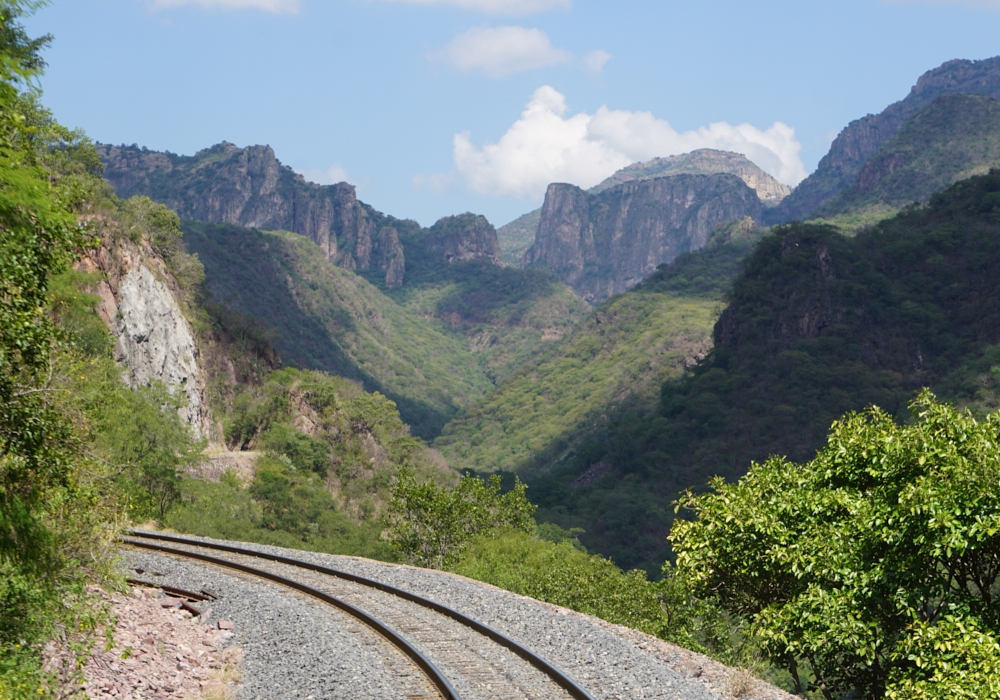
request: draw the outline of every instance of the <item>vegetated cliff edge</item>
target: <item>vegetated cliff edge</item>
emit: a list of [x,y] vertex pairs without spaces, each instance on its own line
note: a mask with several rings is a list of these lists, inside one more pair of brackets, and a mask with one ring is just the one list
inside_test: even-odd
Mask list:
[[[422,230],[416,222],[394,219],[357,200],[355,188],[346,182],[325,186],[311,183],[278,161],[271,146],[258,145],[241,148],[225,141],[188,157],[131,146],[96,145],[105,165],[105,176],[122,199],[140,193],[173,208],[182,219],[226,223],[267,230],[286,230],[307,236],[318,245],[326,257],[340,267],[354,271],[379,270],[386,286],[390,288],[403,284],[406,267],[404,247],[399,238]],[[440,252],[464,260],[475,259],[499,262],[495,232],[484,220],[474,224],[467,239],[462,237],[465,231],[452,225],[450,242]]]
[[943,94],[928,106],[914,115],[896,134],[882,144],[866,162],[853,185],[843,190],[839,195],[815,212],[815,216],[827,218],[836,216],[865,214],[870,211],[898,209],[915,201],[926,202],[931,195],[961,180],[989,172],[990,168],[1000,166],[1000,102],[986,95],[968,94]]
[[814,173],[796,187],[794,191],[775,208],[767,212],[767,223],[779,223],[806,218],[845,189],[853,185],[867,160],[914,115],[944,93],[968,93],[988,95],[1000,100],[1000,56],[979,61],[951,60],[923,74],[904,99],[890,105],[878,115],[868,115],[852,122],[840,132]]
[[555,183],[548,187],[535,243],[525,254],[524,267],[549,269],[568,284],[585,300],[596,303],[629,289],[654,272],[659,265],[669,262],[681,254],[704,246],[713,230],[726,222],[747,217],[760,220],[763,206],[757,194],[738,177],[725,173],[710,175],[677,175],[629,181],[592,194],[572,185]]
[[[713,149],[699,149],[689,153],[654,159],[629,165],[587,191],[593,195],[626,182],[679,174],[704,175],[727,173],[737,176],[753,189],[765,205],[776,205],[790,193],[790,188],[775,179],[741,154]],[[505,263],[520,266],[525,252],[535,241],[541,218],[542,209],[536,209],[501,227],[497,232]]]

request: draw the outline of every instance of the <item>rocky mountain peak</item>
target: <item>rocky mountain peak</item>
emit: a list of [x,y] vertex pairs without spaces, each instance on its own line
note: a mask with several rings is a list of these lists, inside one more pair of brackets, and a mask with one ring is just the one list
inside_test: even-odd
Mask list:
[[649,179],[666,175],[682,174],[709,175],[717,173],[729,173],[737,176],[756,192],[759,198],[766,204],[776,204],[790,193],[791,189],[764,171],[743,155],[737,153],[707,148],[695,150],[684,154],[655,158],[651,160],[632,164],[618,171],[591,189],[590,192],[597,193],[628,181]]
[[445,217],[438,220],[427,232],[425,236],[426,243],[432,255],[449,263],[473,261],[484,261],[496,265],[502,264],[500,250],[496,232],[492,224],[483,216],[469,213]]
[[549,269],[572,287],[585,300],[596,303],[636,285],[662,264],[669,262],[681,254],[704,246],[715,227],[747,216],[759,221],[763,205],[754,191],[740,178],[727,172],[710,175],[681,174],[627,181],[597,193],[587,192],[571,184],[555,183],[548,188],[534,245],[525,253],[523,266]]
[[311,238],[330,260],[349,270],[377,269],[384,272],[386,286],[395,287],[402,283],[405,272],[405,260],[395,221],[358,201],[354,187],[346,183],[325,186],[309,182],[279,161],[270,145],[255,145],[242,148],[224,141],[190,156],[153,152],[133,146],[96,145],[105,165],[105,176],[122,198],[141,193],[172,207],[183,219],[230,223],[251,228],[292,231]]

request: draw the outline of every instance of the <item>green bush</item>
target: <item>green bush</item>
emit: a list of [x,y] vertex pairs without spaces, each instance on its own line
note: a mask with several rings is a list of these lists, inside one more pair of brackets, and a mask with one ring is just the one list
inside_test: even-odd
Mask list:
[[981,421],[938,401],[926,390],[910,407],[917,421],[901,427],[879,408],[846,415],[834,424],[826,446],[807,464],[795,464],[777,456],[754,466],[736,485],[714,479],[711,492],[699,496],[688,492],[680,502],[696,519],[675,522],[670,535],[681,579],[698,595],[709,598],[752,626],[761,647],[774,663],[787,667],[794,678],[800,665],[809,664],[819,686],[832,693],[858,693],[863,697],[881,697],[894,687],[895,697],[946,697],[945,688],[969,689],[976,679],[989,681],[982,692],[1000,682],[995,659],[1000,610],[994,594],[1000,582],[1000,501],[1000,413]]
[[509,492],[501,494],[501,479],[495,475],[486,480],[464,475],[458,485],[450,489],[441,487],[432,482],[418,483],[412,470],[405,468],[400,470],[393,488],[387,516],[388,539],[402,555],[420,565],[439,568],[453,562],[467,544],[476,536],[497,537],[508,531],[527,531],[534,528],[533,514],[535,508],[525,497],[526,486],[517,479]]

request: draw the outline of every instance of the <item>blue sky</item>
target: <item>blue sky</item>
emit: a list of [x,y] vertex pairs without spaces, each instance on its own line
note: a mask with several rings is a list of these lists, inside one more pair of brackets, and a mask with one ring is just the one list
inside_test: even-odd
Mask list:
[[983,59],[1000,54],[1000,0],[617,0],[54,0],[26,22],[30,33],[54,35],[43,82],[44,100],[64,125],[83,128],[93,139],[188,154],[226,139],[241,146],[268,142],[282,162],[322,183],[344,179],[358,186],[359,197],[382,211],[429,225],[440,216],[468,211],[485,214],[497,227],[540,204],[546,183],[565,180],[588,187],[628,162],[709,146],[738,150],[790,185],[812,171],[838,131],[850,121],[904,97],[921,73],[953,58]]

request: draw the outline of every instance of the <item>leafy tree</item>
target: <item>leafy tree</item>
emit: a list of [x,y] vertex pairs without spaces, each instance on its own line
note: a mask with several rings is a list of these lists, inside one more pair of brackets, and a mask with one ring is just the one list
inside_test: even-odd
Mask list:
[[420,565],[440,568],[453,562],[467,543],[477,535],[496,537],[508,531],[531,532],[534,528],[533,514],[535,507],[525,498],[526,485],[516,479],[512,490],[501,494],[501,478],[495,474],[486,481],[466,475],[453,489],[442,488],[431,482],[417,483],[413,470],[402,468],[394,485],[388,511],[389,539],[397,550]]
[[163,517],[166,511],[180,497],[180,478],[184,469],[198,462],[204,444],[193,439],[189,427],[180,418],[178,411],[182,398],[174,396],[160,383],[131,390],[121,381],[120,368],[107,359],[93,368],[104,373],[103,381],[92,379],[89,413],[94,453],[108,464],[116,476],[116,484],[128,501],[129,515],[134,518]]
[[708,494],[685,493],[679,505],[695,514],[693,521],[676,521],[669,536],[677,555],[678,572],[696,594],[716,600],[724,609],[750,622],[764,650],[773,661],[787,667],[802,690],[798,667],[807,661],[819,689],[829,698],[854,691],[866,697],[965,697],[971,678],[997,683],[995,640],[1000,624],[1000,604],[995,600],[1000,566],[1000,418],[996,413],[981,421],[938,401],[926,390],[909,406],[916,417],[914,424],[899,426],[880,408],[849,414],[835,422],[826,445],[813,460],[800,466],[777,456],[754,466],[736,485],[715,479]]

